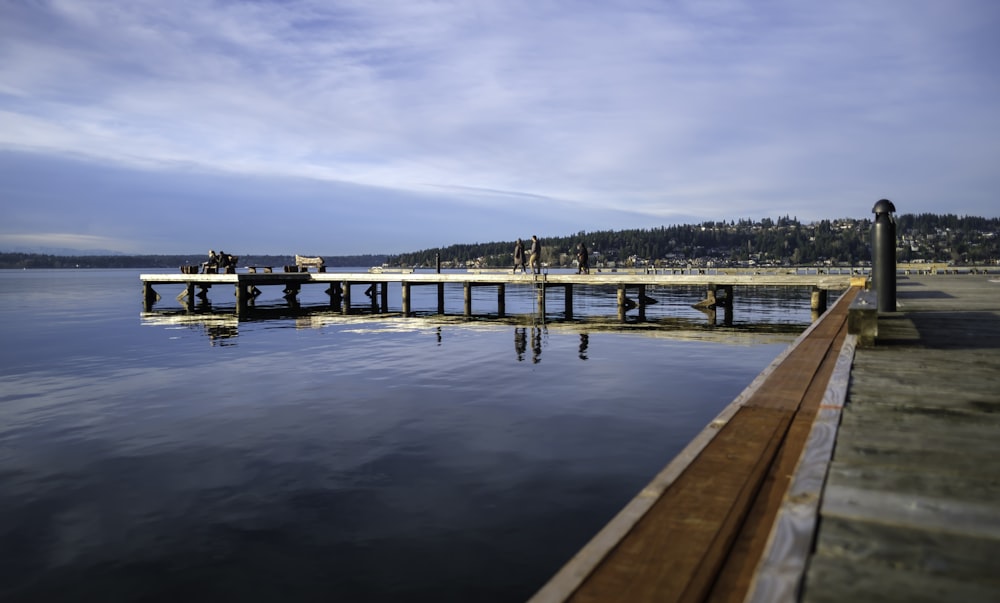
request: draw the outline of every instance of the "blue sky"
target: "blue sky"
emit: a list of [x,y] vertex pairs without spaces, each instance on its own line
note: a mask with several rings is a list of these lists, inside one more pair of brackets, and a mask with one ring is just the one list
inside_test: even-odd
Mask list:
[[396,1],[0,0],[0,250],[42,246],[176,254],[218,248],[235,253],[317,254],[394,253],[445,245],[727,219],[868,217],[876,200],[887,196],[901,213],[950,213],[996,217],[1000,206],[1000,3],[993,0],[736,1],[570,0]]

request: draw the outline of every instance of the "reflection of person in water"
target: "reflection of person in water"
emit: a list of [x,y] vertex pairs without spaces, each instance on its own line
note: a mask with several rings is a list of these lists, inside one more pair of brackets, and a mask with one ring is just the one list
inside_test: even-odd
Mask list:
[[542,350],[542,344],[541,340],[542,332],[541,328],[532,327],[532,338],[531,336],[532,344],[532,362],[536,364],[540,362],[540,358]]
[[580,333],[580,339],[579,350],[578,355],[581,360],[588,360],[587,352],[589,344],[589,334],[585,333]]
[[519,362],[524,360],[524,355],[526,350],[527,344],[526,330],[522,326],[514,329],[514,337],[515,351]]

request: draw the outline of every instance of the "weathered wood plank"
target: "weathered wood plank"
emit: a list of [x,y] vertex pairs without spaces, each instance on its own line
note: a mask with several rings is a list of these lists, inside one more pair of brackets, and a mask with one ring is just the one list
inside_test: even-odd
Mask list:
[[852,337],[847,345],[847,325],[844,321],[813,381],[795,418],[779,460],[769,477],[769,491],[759,495],[741,538],[747,544],[735,546],[712,594],[711,601],[742,601],[747,599],[761,602],[792,601],[805,570],[805,562],[812,544],[817,519],[819,499],[832,452],[840,411],[846,398],[847,386],[856,338]]
[[805,603],[879,603],[894,602],[917,603],[966,602],[992,602],[1000,600],[1000,587],[985,583],[929,574],[927,572],[872,563],[817,556],[810,564],[810,578],[822,583],[825,587],[806,590],[801,600]]
[[569,601],[679,601],[700,600],[707,591],[724,552],[735,536],[735,532],[778,447],[791,416],[788,411],[746,407],[739,410],[712,442],[640,521],[614,552],[614,561],[602,563]]
[[849,393],[821,507],[822,521],[803,590],[803,601],[1000,601],[1000,437],[1000,283],[969,277],[908,278],[899,289],[899,316],[881,316],[876,348],[857,351]]
[[[836,362],[840,342],[846,334],[847,299],[800,341],[795,351],[774,368],[754,394],[638,523],[605,561],[593,573],[569,600],[579,601],[630,600],[702,601],[709,595],[733,599],[742,598],[769,532],[758,527],[770,522],[788,485],[787,475],[796,464]],[[805,399],[808,405],[798,423],[793,420]],[[731,579],[719,584],[719,572],[726,568]]]

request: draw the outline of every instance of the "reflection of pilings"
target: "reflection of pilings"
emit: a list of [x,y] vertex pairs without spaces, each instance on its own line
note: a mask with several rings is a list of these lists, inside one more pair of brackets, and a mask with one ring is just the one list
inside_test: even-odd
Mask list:
[[[703,312],[706,316],[708,325],[713,327],[717,325],[717,306],[703,307],[694,306],[695,308]],[[733,309],[732,305],[723,305],[724,315],[724,326],[730,327],[733,326]]]

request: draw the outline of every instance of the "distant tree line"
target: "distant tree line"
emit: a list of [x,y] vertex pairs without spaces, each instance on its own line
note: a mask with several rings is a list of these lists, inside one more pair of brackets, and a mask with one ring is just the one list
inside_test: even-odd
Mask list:
[[[857,264],[870,261],[871,219],[827,220],[806,224],[786,215],[776,220],[766,218],[757,222],[747,219],[636,229],[581,232],[567,236],[543,237],[542,242],[542,261],[552,266],[572,265],[577,244],[584,241],[595,262],[677,264],[708,261],[733,264],[749,262],[800,265],[824,263]],[[930,214],[904,214],[897,217],[898,258],[902,263],[918,259],[961,263],[983,263],[1000,258],[1000,218],[965,217]],[[391,256],[389,264],[401,266],[434,266],[438,258],[444,265],[459,266],[506,267],[512,264],[513,240],[485,243],[459,244]]]
[[[836,219],[804,224],[793,217],[785,216],[777,219],[716,221],[641,229],[582,231],[572,235],[542,237],[542,261],[551,266],[570,266],[574,262],[577,245],[584,241],[592,257],[592,265],[613,262],[617,265],[702,263],[737,264],[745,263],[803,265],[830,263],[853,265],[870,261],[871,219]],[[922,261],[979,264],[997,261],[1000,255],[1000,218],[928,214],[897,215],[897,259],[901,262]],[[361,267],[378,265],[433,267],[438,260],[445,266],[508,267],[512,265],[513,240],[483,243],[461,243],[390,256],[377,254],[338,256],[324,256],[327,265],[333,267]],[[91,255],[69,256],[22,253],[0,253],[0,268],[177,268],[182,265],[198,265],[207,258],[202,254],[180,255]],[[240,257],[238,265],[281,266],[294,264],[294,256],[274,255],[249,255]]]
[[[6,269],[63,268],[131,268],[135,269],[150,268],[167,268],[178,269],[183,265],[199,265],[207,259],[207,254],[173,255],[56,255],[29,253],[3,252],[0,256],[0,268]],[[325,264],[332,267],[365,267],[382,265],[387,259],[386,255],[369,254],[365,255],[324,256]],[[253,265],[278,267],[295,264],[295,256],[273,255],[247,255],[239,257],[238,266]]]

